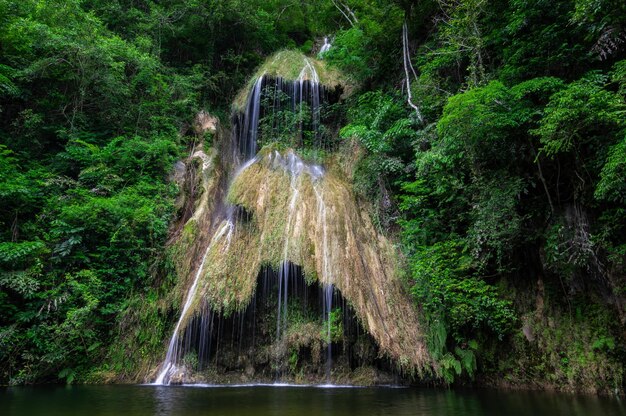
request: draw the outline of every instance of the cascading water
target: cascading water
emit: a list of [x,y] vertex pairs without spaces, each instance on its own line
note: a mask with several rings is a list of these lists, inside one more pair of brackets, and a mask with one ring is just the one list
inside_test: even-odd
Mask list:
[[241,130],[237,141],[240,155],[246,160],[253,158],[257,152],[257,142],[261,103],[261,93],[265,79],[264,74],[255,81],[247,100],[245,113],[243,114],[242,121]]
[[[268,61],[250,85],[247,93],[235,100],[230,141],[218,128],[211,148],[200,147],[188,160],[184,188],[202,191],[182,194],[186,216],[181,215],[168,252],[180,281],[177,290],[182,295],[181,310],[168,343],[165,359],[152,375],[147,374],[153,364],[144,357],[141,377],[150,377],[156,384],[207,383],[290,382],[316,384],[342,381],[388,383],[392,363],[399,363],[408,371],[419,371],[429,365],[416,314],[395,273],[397,262],[393,245],[374,227],[367,210],[353,194],[351,179],[358,155],[334,150],[349,150],[347,141],[340,143],[329,133],[339,130],[340,115],[332,105],[351,89],[341,74],[334,73],[321,62],[287,50]],[[298,158],[298,153],[323,162],[325,168]]]
[[[255,155],[258,150],[258,137],[259,123],[261,116],[261,103],[268,89],[272,90],[273,97],[269,97],[272,103],[271,110],[274,114],[282,109],[282,101],[279,94],[285,94],[291,104],[291,111],[299,113],[299,122],[298,126],[299,144],[303,144],[304,117],[305,107],[309,105],[311,112],[311,123],[316,146],[321,146],[319,130],[320,124],[320,105],[325,97],[325,89],[319,85],[319,77],[314,64],[306,57],[303,62],[303,67],[297,80],[289,81],[279,77],[272,79],[263,75],[257,79],[249,94],[245,113],[236,115],[233,121],[240,152],[245,159],[249,159]],[[279,279],[276,335],[279,340],[287,321],[288,288],[290,273],[288,258],[290,228],[296,207],[298,196],[298,184],[302,174],[305,170],[313,177],[318,178],[323,170],[317,166],[307,166],[293,152],[289,153],[286,161],[282,159],[279,153],[275,152],[274,156],[275,162],[282,165],[290,177],[291,196],[287,216],[283,261],[279,268]],[[243,127],[238,129],[238,125]]]
[[177,364],[180,358],[179,353],[179,335],[182,324],[186,318],[195,296],[197,288],[209,251],[215,243],[225,236],[229,245],[234,228],[232,220],[232,209],[226,219],[214,236],[205,253],[201,263],[195,276],[192,284],[187,294],[185,302],[178,321],[176,325],[169,343],[165,360],[161,366],[161,369],[154,383],[160,385],[165,384],[169,384],[171,375],[178,370]]
[[[297,82],[300,87],[300,97],[303,97],[303,89],[304,85],[309,85],[310,89],[312,120],[312,126],[315,137],[315,143],[318,147],[320,144],[319,140],[320,114],[320,89],[319,78],[314,66],[308,59],[305,59],[304,66]],[[301,99],[301,113],[304,101]]]
[[329,51],[332,45],[329,41],[329,39],[328,37],[324,37],[324,43],[321,48],[319,52],[319,55],[320,57],[325,53]]
[[[344,90],[336,84],[333,91],[321,84],[317,68],[324,64],[291,52],[280,52],[268,64],[250,86],[247,96],[236,101],[241,106],[233,113],[231,141],[225,141],[223,135],[216,136],[213,158],[203,160],[203,175],[198,175],[205,189],[192,204],[198,207],[174,244],[177,253],[195,253],[197,247],[207,247],[187,291],[182,310],[169,342],[166,358],[158,369],[156,384],[212,381],[225,383],[275,380],[318,383],[370,374],[372,379],[386,382],[377,375],[391,368],[379,358],[385,355],[417,371],[429,365],[417,315],[394,272],[397,260],[392,244],[376,230],[370,218],[353,194],[348,164],[319,150],[335,150],[335,144],[328,132],[337,129],[331,112],[323,111]],[[174,260],[179,275],[191,277],[193,258],[182,256]],[[315,157],[323,156],[327,168],[303,161],[293,149],[302,150]],[[330,79],[328,69],[323,70],[324,78]],[[215,230],[212,235],[202,231]]]
[[[298,124],[289,129],[292,136],[299,140],[288,144],[293,147],[299,147],[305,145],[305,130],[311,132],[313,136],[311,146],[318,148],[327,148],[331,145],[323,138],[320,130],[321,124],[321,107],[327,99],[328,92],[325,86],[320,84],[318,74],[314,64],[308,58],[304,58],[302,70],[296,80],[288,80],[278,76],[261,75],[255,82],[251,88],[243,112],[235,112],[232,119],[234,141],[238,144],[239,152],[244,161],[254,157],[258,151],[260,134],[259,129],[261,120],[266,120],[272,126],[268,136],[275,136],[280,129],[285,127],[280,117],[268,117],[283,111],[291,111]],[[275,137],[264,137],[269,142]]]
[[[198,287],[209,252],[219,243],[225,240],[226,242],[222,247],[221,251],[226,252],[230,246],[236,228],[235,224],[236,220],[236,207],[229,205],[225,205],[225,212],[218,228],[207,247],[189,290],[188,290],[182,310],[169,342],[165,360],[160,366],[160,370],[154,382],[155,385],[160,385],[169,384],[173,375],[182,370],[178,366],[183,355],[181,349],[181,341],[180,337],[182,324],[189,318],[189,311],[196,297]],[[237,169],[233,176],[235,178],[247,168],[255,162],[256,158],[251,158]],[[206,332],[208,325],[202,325],[202,331]],[[202,336],[201,339],[206,339],[206,333]],[[204,349],[206,345],[201,345],[200,350]],[[205,169],[207,163],[203,161]],[[186,340],[188,345],[190,340]],[[203,315],[202,320],[206,319]]]
[[283,253],[283,259],[279,268],[278,281],[278,294],[276,332],[276,339],[278,343],[283,342],[283,337],[287,327],[288,321],[288,303],[289,283],[292,273],[292,266],[289,260],[289,254],[291,229],[293,226],[293,220],[296,215],[298,198],[303,176],[307,174],[312,181],[319,181],[323,176],[323,168],[318,165],[304,163],[293,151],[289,151],[284,158],[279,152],[275,151],[270,156],[270,162],[273,167],[279,167],[285,171],[290,177],[290,195],[286,222],[284,234],[285,238]]
[[[290,266],[289,268],[288,257],[290,228],[292,224],[292,220],[294,216],[299,191],[298,186],[304,165],[300,159],[296,157],[293,153],[289,153],[287,164],[287,171],[290,176],[290,182],[291,194],[285,232],[285,241],[283,253],[283,261],[280,267],[279,276],[279,285],[276,338],[280,340],[282,329],[286,326],[287,322],[288,290],[289,276]],[[279,153],[275,151],[274,155],[275,159],[281,158]]]

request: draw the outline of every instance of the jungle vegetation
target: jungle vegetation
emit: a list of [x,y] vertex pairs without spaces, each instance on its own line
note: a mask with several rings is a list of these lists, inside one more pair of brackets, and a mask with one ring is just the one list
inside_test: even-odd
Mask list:
[[338,141],[356,140],[365,151],[356,168],[354,192],[371,206],[377,227],[396,240],[406,259],[405,282],[428,329],[428,349],[439,364],[443,383],[472,382],[604,391],[624,390],[626,348],[626,2],[613,0],[0,0],[0,384],[97,381],[118,335],[120,319],[140,297],[157,297],[156,288],[171,279],[170,266],[162,254],[176,210],[173,202],[179,190],[170,178],[174,163],[199,139],[192,130],[193,117],[203,109],[228,123],[231,102],[264,58],[283,48],[316,54],[323,36],[330,35],[333,45],[323,59],[348,77],[354,92],[334,109],[343,122]]

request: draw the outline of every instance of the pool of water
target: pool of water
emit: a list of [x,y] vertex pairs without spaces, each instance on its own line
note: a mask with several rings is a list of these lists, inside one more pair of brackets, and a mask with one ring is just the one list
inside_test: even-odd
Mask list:
[[83,416],[136,415],[168,415],[255,416],[278,415],[284,416],[335,415],[367,415],[474,416],[494,415],[517,416],[621,416],[626,415],[626,407],[621,399],[530,392],[464,391],[404,388],[360,388],[267,386],[235,386],[231,387],[199,386],[43,386],[0,389],[0,415],[31,416],[79,415]]

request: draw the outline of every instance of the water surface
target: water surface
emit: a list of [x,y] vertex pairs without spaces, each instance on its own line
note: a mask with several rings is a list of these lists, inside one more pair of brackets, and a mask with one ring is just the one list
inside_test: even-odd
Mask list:
[[127,415],[131,416],[156,415],[267,416],[271,415],[292,416],[327,415],[372,415],[469,416],[503,415],[510,416],[622,416],[626,414],[626,408],[620,399],[528,392],[466,391],[403,388],[339,388],[305,387],[245,386],[234,387],[164,386],[38,386],[0,389],[0,415],[31,416],[43,415],[50,416],[63,415],[100,416]]

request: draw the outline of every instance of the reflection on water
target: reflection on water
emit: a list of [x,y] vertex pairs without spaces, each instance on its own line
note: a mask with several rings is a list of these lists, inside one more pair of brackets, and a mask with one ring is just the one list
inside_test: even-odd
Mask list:
[[187,386],[170,387],[158,386],[85,386],[53,387],[31,387],[0,389],[0,415],[30,416],[43,415],[86,415],[91,416],[134,415],[162,415],[261,416],[279,415],[283,416],[318,415],[375,415],[470,416],[502,415],[511,416],[621,416],[626,414],[626,408],[620,399],[523,392],[467,391],[379,388],[342,388],[267,386],[211,387]]

